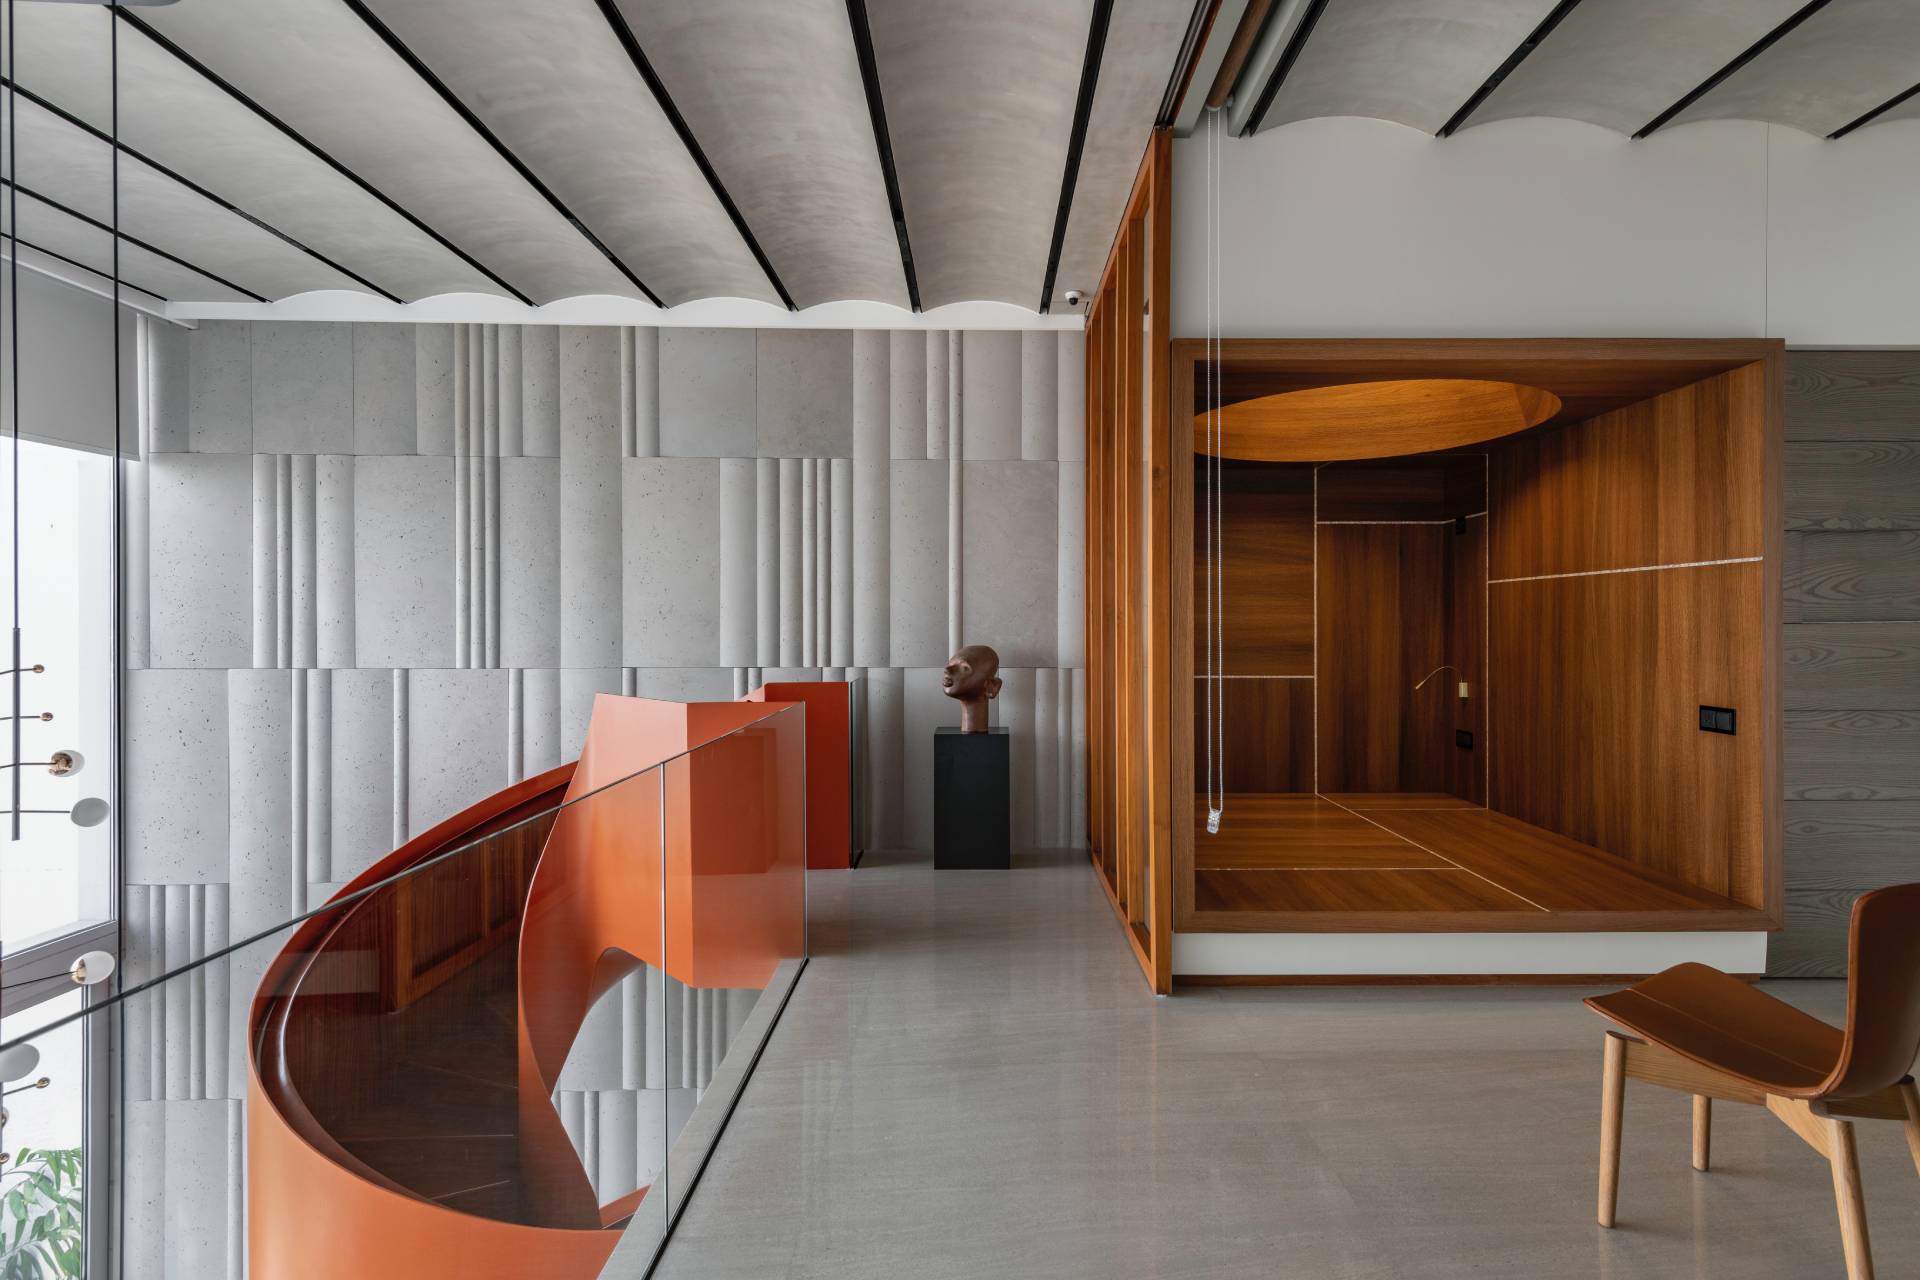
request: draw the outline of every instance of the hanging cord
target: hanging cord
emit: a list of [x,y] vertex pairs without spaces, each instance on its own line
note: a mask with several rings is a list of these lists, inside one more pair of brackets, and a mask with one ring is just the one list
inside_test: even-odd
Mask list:
[[1223,424],[1221,414],[1220,258],[1221,186],[1220,109],[1210,109],[1206,139],[1207,217],[1206,243],[1207,441],[1204,527],[1206,588],[1205,593],[1208,679],[1207,724],[1207,832],[1217,835],[1225,807],[1224,665],[1222,491]]

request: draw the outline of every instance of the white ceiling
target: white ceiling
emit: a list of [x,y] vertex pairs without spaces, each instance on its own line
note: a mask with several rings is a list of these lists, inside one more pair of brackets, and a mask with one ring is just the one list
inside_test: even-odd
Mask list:
[[[1095,284],[1195,9],[1194,0],[180,0],[112,13],[98,4],[16,2],[18,228],[23,245],[99,272],[112,267],[114,86],[109,53],[117,33],[120,265],[126,282],[179,304],[227,304],[342,292],[393,303],[471,293],[531,304],[604,296],[673,306],[725,298],[803,309],[858,300],[926,309],[985,300],[1038,309],[1058,244],[1053,296]],[[1870,124],[1920,117],[1920,94],[1886,105],[1920,83],[1919,0],[1277,0],[1236,89],[1232,121],[1262,129],[1333,114],[1379,117],[1430,133],[1530,115],[1574,118],[1626,134],[1733,116],[1829,135],[1884,107]],[[1061,200],[1082,80],[1092,48],[1100,53],[1076,180]],[[1244,4],[1228,1],[1199,64],[1212,69]],[[894,166],[891,192],[868,89],[876,88]],[[855,21],[869,22],[874,86],[863,71]]]

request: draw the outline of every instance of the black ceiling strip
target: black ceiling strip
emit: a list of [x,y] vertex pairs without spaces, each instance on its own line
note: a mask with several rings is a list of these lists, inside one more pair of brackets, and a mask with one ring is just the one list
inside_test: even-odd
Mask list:
[[911,309],[917,313],[923,310],[890,136],[865,0],[847,0],[849,19],[892,219],[898,243]]
[[1155,121],[1155,128],[1164,128],[1173,124],[1192,78],[1195,63],[1204,48],[1220,7],[1220,0],[1196,0],[1182,43],[1171,70]]
[[7,88],[71,125],[110,145],[117,145],[122,152],[180,185],[355,281],[389,301],[402,304],[403,299],[342,264],[284,232],[124,142],[116,143],[111,134],[94,126],[31,90],[13,84],[0,75],[0,87]]
[[1112,0],[1095,0],[1070,134],[1060,193],[1038,309],[1043,314],[1049,312],[1075,191],[1113,7]]
[[520,302],[530,306],[535,305],[531,298],[399,203],[306,137],[123,6],[115,5],[112,10],[119,18],[218,88],[360,188]]
[[1305,12],[1289,39],[1282,56],[1261,92],[1254,109],[1240,135],[1248,136],[1258,131],[1274,101],[1280,88],[1296,63],[1326,6],[1328,0],[1309,0]]
[[1460,108],[1441,127],[1436,136],[1446,138],[1453,135],[1503,82],[1553,31],[1572,10],[1578,6],[1581,0],[1561,0],[1556,6]]
[[597,0],[598,5],[636,70],[646,84],[685,148],[697,165],[720,203],[787,309],[797,311],[797,306],[704,152],[650,61],[615,0]]
[[1812,0],[1667,109],[1633,134],[1635,140],[1646,138],[1741,69],[1828,4],[1831,0]]
[[503,159],[628,281],[656,306],[666,306],[661,300],[621,258],[595,233],[454,93],[452,89],[361,0],[342,0],[346,5]]
[[[111,281],[111,274],[66,255],[29,240],[9,234],[0,235],[0,240],[11,241],[17,245],[61,262],[92,275]],[[121,278],[119,282],[122,286],[146,295],[162,303],[168,303],[170,298]]]
[[1827,136],[1829,140],[1837,140],[1865,125],[1871,123],[1885,113],[1920,94],[1920,84],[1915,84],[1836,130]]
[[0,178],[0,186],[6,187],[130,244],[202,276],[257,302],[267,303],[270,299],[122,230],[118,231],[110,224],[7,178]]

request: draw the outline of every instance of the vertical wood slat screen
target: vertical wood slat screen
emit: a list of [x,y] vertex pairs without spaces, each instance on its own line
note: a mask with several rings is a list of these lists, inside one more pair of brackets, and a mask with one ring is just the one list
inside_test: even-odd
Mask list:
[[1087,317],[1087,609],[1089,840],[1092,863],[1156,992],[1170,991],[1172,902],[1170,757],[1172,748],[1171,624],[1172,572],[1169,405],[1171,133],[1161,129],[1153,135]]

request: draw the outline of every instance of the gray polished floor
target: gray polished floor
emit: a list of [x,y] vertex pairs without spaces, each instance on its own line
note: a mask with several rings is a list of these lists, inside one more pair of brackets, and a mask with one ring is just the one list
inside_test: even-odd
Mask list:
[[[1769,1116],[1750,1108],[1718,1108],[1713,1174],[1690,1171],[1687,1099],[1630,1083],[1619,1229],[1593,1224],[1601,1024],[1567,988],[1197,990],[1159,1001],[1146,992],[1104,898],[1079,854],[1036,854],[1010,872],[935,873],[925,861],[875,855],[857,872],[813,874],[814,957],[656,1274],[675,1280],[710,1277],[1294,1277],[1330,1280],[1395,1277],[1812,1278],[1844,1274],[1827,1165]],[[1897,1125],[1862,1125],[1863,1178],[1880,1276],[1920,1276],[1920,1184]],[[1837,983],[1790,983],[1770,989],[1826,1017],[1837,1018],[1845,990]]]

